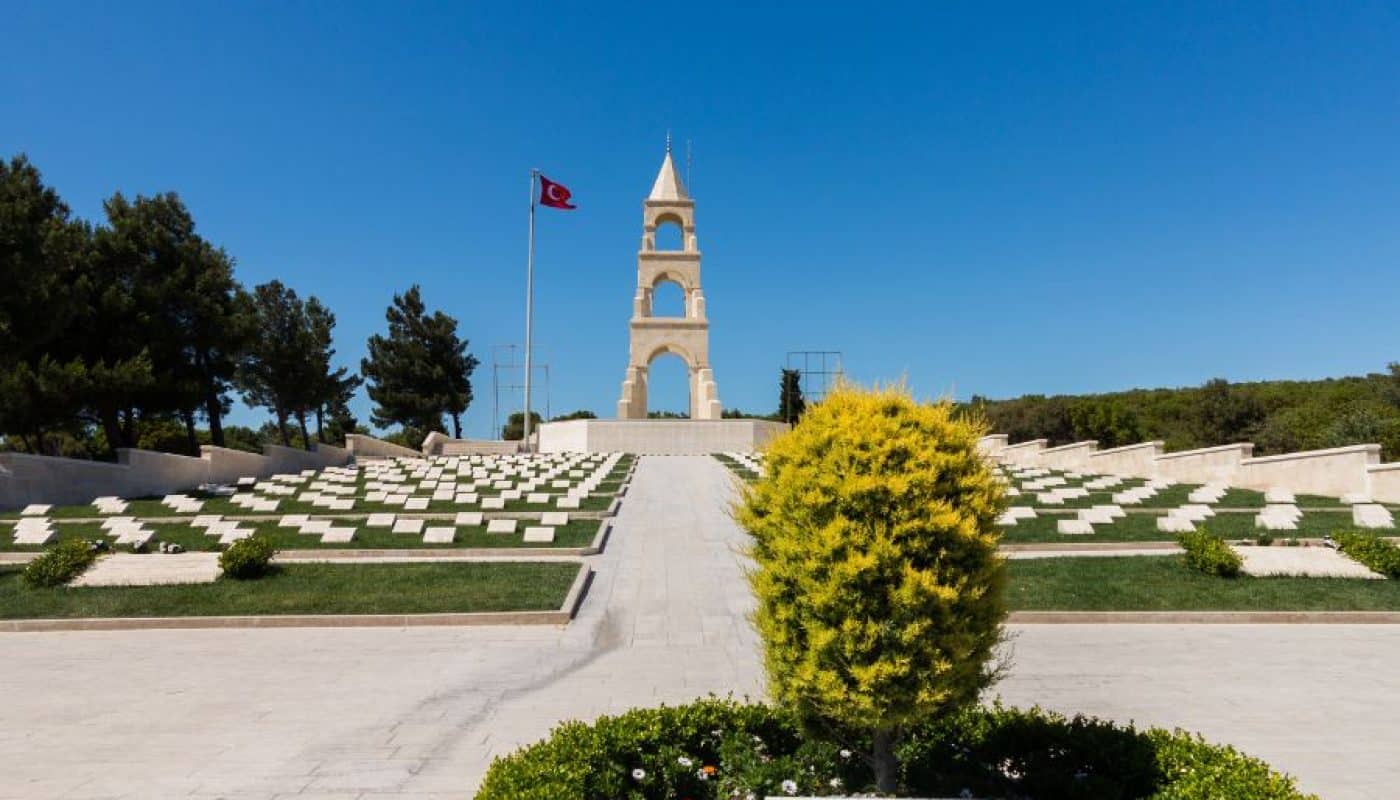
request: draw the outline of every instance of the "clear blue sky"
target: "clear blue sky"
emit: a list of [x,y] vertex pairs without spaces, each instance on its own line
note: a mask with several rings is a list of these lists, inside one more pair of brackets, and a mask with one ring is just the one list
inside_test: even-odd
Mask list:
[[[96,220],[106,195],[178,190],[206,236],[232,253],[246,285],[277,278],[328,303],[338,315],[337,344],[343,363],[356,365],[392,294],[419,282],[430,305],[454,315],[481,361],[467,433],[486,436],[491,420],[491,346],[522,339],[527,171],[535,165],[573,190],[579,211],[542,215],[538,241],[537,342],[552,368],[551,409],[613,413],[623,370],[642,209],[668,130],[694,141],[693,181],[716,374],[724,405],[766,412],[776,404],[777,371],[789,349],[839,349],[858,380],[907,378],[918,393],[1004,396],[1196,384],[1205,380],[1321,377],[1379,370],[1400,353],[1400,6],[1383,3],[850,4],[602,5],[591,3],[171,3],[60,3],[7,3],[0,63],[0,153],[27,152],[79,214]],[[653,407],[684,406],[682,369],[658,365]],[[239,408],[234,421],[258,424],[265,415]]]

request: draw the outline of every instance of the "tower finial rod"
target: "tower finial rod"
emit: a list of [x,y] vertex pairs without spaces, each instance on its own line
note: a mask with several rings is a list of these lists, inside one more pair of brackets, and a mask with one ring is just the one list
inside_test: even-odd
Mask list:
[[666,135],[666,153],[670,154],[672,149],[671,142],[671,132],[668,128]]

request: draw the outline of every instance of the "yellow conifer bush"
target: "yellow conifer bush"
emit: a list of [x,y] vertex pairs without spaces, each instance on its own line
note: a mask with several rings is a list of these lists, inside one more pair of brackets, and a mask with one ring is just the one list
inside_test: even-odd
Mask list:
[[894,749],[908,724],[950,712],[971,703],[996,677],[989,663],[1005,614],[1002,595],[1006,571],[996,551],[999,535],[994,522],[1005,506],[1002,487],[976,449],[985,428],[980,421],[956,417],[951,402],[917,403],[903,385],[865,390],[847,383],[807,410],[800,423],[766,447],[766,476],[745,489],[736,516],[753,537],[751,584],[758,602],[755,621],[764,644],[766,670],[775,700],[837,730],[859,731],[881,792],[895,792],[898,772]]

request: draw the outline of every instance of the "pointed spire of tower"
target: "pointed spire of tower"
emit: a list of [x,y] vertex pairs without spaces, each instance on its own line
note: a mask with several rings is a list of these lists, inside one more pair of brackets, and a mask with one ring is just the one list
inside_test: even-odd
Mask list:
[[666,154],[649,196],[647,200],[660,201],[669,201],[690,200],[689,196],[673,161],[671,151],[670,136],[668,131]]

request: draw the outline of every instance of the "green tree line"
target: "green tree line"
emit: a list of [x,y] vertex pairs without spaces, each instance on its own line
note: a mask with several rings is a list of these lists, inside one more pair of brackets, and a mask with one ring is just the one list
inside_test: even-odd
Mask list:
[[1151,389],[1084,395],[1030,395],[998,401],[976,396],[963,408],[979,410],[987,416],[991,431],[1008,434],[1012,442],[1046,438],[1051,446],[1095,438],[1102,449],[1152,440],[1162,440],[1167,450],[1175,451],[1247,441],[1255,443],[1255,454],[1263,455],[1365,443],[1381,443],[1385,460],[1400,460],[1400,363],[1390,363],[1385,373],[1307,381],[1231,382],[1215,378],[1198,387]]
[[[118,448],[140,447],[195,455],[203,443],[254,450],[271,441],[310,447],[313,441],[336,442],[360,427],[347,406],[367,376],[376,425],[400,424],[420,436],[443,428],[446,415],[460,436],[460,417],[472,399],[469,377],[476,362],[456,332],[457,322],[441,312],[427,313],[416,285],[395,299],[388,311],[389,334],[370,339],[370,355],[361,365],[364,376],[333,365],[335,316],[317,297],[302,297],[276,280],[246,290],[235,277],[233,257],[201,236],[188,209],[175,192],[129,198],[118,191],[105,201],[100,224],[78,219],[24,155],[0,161],[0,353],[0,447],[42,454],[110,458]],[[252,406],[267,409],[273,420],[258,431],[223,424],[235,394]]]

